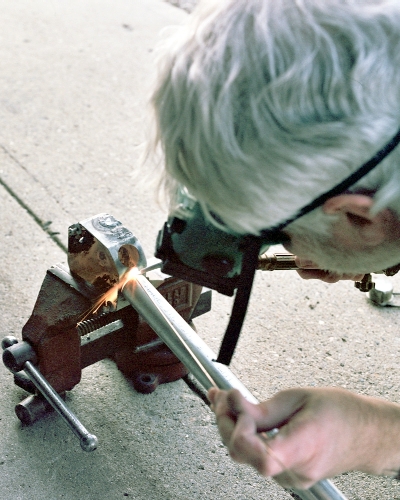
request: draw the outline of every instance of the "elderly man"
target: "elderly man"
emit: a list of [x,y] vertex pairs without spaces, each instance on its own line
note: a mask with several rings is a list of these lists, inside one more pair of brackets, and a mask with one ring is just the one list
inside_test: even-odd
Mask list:
[[[299,210],[355,172],[397,135],[400,125],[400,2],[385,0],[216,0],[203,3],[185,26],[172,37],[163,56],[160,78],[153,98],[157,127],[157,143],[161,144],[165,158],[164,185],[172,194],[179,184],[185,186],[201,205],[206,216],[216,214],[225,227],[235,232],[255,234],[289,220],[283,232],[290,238],[287,248],[303,262],[310,262],[322,271],[303,271],[303,277],[346,278],[393,266],[400,261],[400,146],[389,152],[369,173],[341,192],[337,192],[308,214],[295,218]],[[252,464],[261,474],[274,477],[284,485],[306,488],[318,480],[349,470],[396,476],[400,468],[400,406],[382,400],[356,395],[342,389],[304,388],[280,392],[270,400],[257,405],[250,404],[236,391],[227,392],[211,389],[209,395],[223,441],[236,461]],[[266,445],[259,433],[278,427],[279,431]]]

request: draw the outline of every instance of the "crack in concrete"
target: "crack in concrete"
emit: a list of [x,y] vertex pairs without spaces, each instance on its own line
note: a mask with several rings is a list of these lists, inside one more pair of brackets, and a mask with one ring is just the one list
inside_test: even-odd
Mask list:
[[[53,232],[50,228],[51,222],[47,221],[43,221],[28,204],[24,202],[12,188],[0,177],[0,184],[8,193],[28,214],[39,226],[66,254],[67,252],[67,248],[57,236],[58,233]],[[0,145],[1,148],[7,156],[9,156],[17,165],[28,173],[29,173],[23,165],[2,145]]]

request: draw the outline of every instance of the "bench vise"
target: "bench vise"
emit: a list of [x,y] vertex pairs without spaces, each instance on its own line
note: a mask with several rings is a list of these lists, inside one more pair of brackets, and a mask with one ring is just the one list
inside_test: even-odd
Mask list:
[[[202,287],[161,273],[158,269],[162,264],[154,258],[149,267],[138,238],[110,214],[100,214],[69,227],[68,242],[68,266],[58,264],[48,269],[31,315],[22,331],[22,343],[11,337],[7,337],[2,341],[4,363],[14,374],[14,383],[33,394],[16,406],[17,417],[25,424],[30,424],[53,408],[59,411],[58,405],[67,416],[72,414],[62,401],[62,396],[80,382],[84,368],[106,358],[111,358],[137,391],[143,393],[151,393],[160,384],[175,381],[187,375],[188,371],[182,363],[160,339],[157,334],[120,293],[127,273],[133,269],[145,277],[187,322],[211,309],[211,290],[202,291]],[[93,448],[93,444],[87,445],[87,438],[80,442],[83,448]],[[76,431],[76,418],[72,418],[72,430]],[[35,381],[37,375],[46,387]],[[46,398],[46,388],[51,394]]]

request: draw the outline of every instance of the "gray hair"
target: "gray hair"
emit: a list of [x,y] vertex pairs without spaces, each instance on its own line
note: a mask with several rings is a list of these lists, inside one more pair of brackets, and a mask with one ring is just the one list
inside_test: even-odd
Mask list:
[[[152,98],[157,128],[155,143],[161,145],[164,157],[162,186],[173,191],[179,183],[185,185],[205,209],[217,214],[234,231],[256,233],[291,216],[302,206],[343,179],[367,160],[391,138],[400,126],[400,2],[384,0],[214,0],[203,2],[183,27],[179,28],[163,47],[159,79]],[[400,151],[395,150],[385,161],[356,185],[375,191],[375,211],[388,206],[400,214]],[[309,225],[310,215],[298,223]]]

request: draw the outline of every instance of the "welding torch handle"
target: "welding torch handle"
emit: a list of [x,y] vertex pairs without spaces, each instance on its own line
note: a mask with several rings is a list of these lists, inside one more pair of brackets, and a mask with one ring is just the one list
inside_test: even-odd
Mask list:
[[98,441],[96,436],[89,433],[70,409],[66,405],[59,395],[40,372],[33,364],[36,360],[36,354],[28,342],[21,342],[13,345],[5,349],[3,353],[3,361],[6,367],[14,373],[23,370],[38,390],[48,402],[59,414],[77,437],[79,438],[81,447],[84,451],[94,451],[97,447]]
[[295,262],[295,255],[288,253],[277,253],[270,255],[264,254],[259,256],[258,261],[258,269],[264,271],[287,270],[294,270],[299,268]]
[[[258,403],[258,401],[230,370],[227,366],[215,361],[216,357],[212,350],[200,338],[188,324],[147,279],[144,275],[139,275],[126,283],[122,291],[125,298],[144,319],[163,341],[203,386],[207,390],[214,386],[226,390],[234,388],[239,390],[245,398],[254,403]],[[301,500],[346,500],[345,496],[328,480],[324,480],[317,483],[308,490],[293,490]]]

